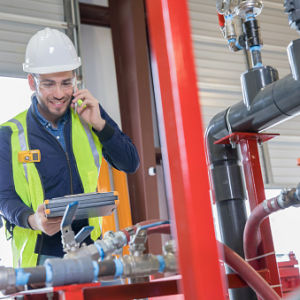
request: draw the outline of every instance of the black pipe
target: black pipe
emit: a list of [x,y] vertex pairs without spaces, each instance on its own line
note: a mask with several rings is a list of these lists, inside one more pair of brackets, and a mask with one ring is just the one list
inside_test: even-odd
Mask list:
[[[240,242],[240,236],[243,236],[243,230],[245,226],[246,218],[245,199],[232,199],[234,200],[220,201],[216,202],[217,209],[219,222],[221,229],[222,227],[221,237],[225,244],[230,244],[240,256],[244,257],[243,246]],[[255,293],[248,286],[243,288],[235,289],[229,289],[229,293],[230,299],[246,299],[248,300],[253,299],[257,299]],[[236,273],[230,267],[226,267],[228,273]],[[233,237],[237,237],[236,239]]]
[[46,271],[44,266],[38,266],[34,268],[24,268],[24,272],[30,274],[29,277],[27,285],[28,284],[41,283],[45,283],[46,281]]
[[[214,142],[228,135],[233,132],[259,132],[288,119],[300,112],[300,82],[294,79],[292,75],[288,75],[280,80],[274,82],[261,89],[248,107],[242,101],[215,116],[210,122],[206,132],[207,155],[210,173],[212,191],[217,205],[218,215],[220,219],[220,229],[223,242],[244,257],[242,251],[243,229],[246,222],[245,205],[246,195],[243,183],[243,176],[241,164],[236,147],[231,145],[214,144]],[[240,289],[232,290],[232,299],[242,300],[256,299],[252,292],[239,291]]]
[[99,272],[98,277],[113,276],[115,275],[116,269],[115,263],[114,260],[110,259],[105,260],[101,261],[98,263],[99,267]]

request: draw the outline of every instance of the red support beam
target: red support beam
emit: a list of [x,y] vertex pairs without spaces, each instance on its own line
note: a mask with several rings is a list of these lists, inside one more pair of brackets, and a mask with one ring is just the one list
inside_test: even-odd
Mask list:
[[[243,166],[245,175],[245,179],[249,200],[251,210],[266,199],[265,194],[265,190],[261,170],[257,142],[258,137],[259,139],[259,134],[256,135],[258,136],[256,140],[244,138],[239,141],[241,149]],[[281,290],[279,272],[277,266],[276,258],[269,219],[267,217],[260,226],[261,243],[256,256],[266,255],[261,259],[257,261],[260,269],[267,268],[270,272],[270,283],[274,288],[278,295],[282,296]]]
[[[215,142],[217,144],[229,144],[231,141],[240,145],[243,167],[246,186],[250,208],[252,210],[259,204],[265,200],[265,189],[262,175],[257,143],[261,143],[269,140],[279,135],[277,134],[263,133],[235,132]],[[279,296],[282,296],[279,273],[277,265],[269,219],[267,218],[261,224],[259,233],[261,240],[260,246],[257,250],[257,256],[262,257],[254,262],[259,267],[255,269],[268,269],[270,274],[270,278],[269,282]]]
[[49,288],[37,290],[30,290],[13,295],[14,296],[24,297],[25,300],[47,300],[50,296],[54,300],[125,300],[138,299],[150,297],[169,296],[178,294],[179,279],[171,279],[171,280],[167,280],[143,283],[130,284],[99,287],[100,283],[96,283],[74,284],[65,286],[53,287],[49,292]]
[[182,285],[185,299],[197,300],[206,299],[224,299],[223,280],[220,268],[218,251],[215,236],[209,192],[208,173],[204,149],[204,140],[202,128],[202,120],[198,96],[187,5],[186,1],[162,0],[147,0],[146,4],[150,38],[154,84],[159,117],[160,132],[162,141],[162,151],[168,184],[168,198],[172,205],[177,234],[178,242],[179,263],[182,276]]

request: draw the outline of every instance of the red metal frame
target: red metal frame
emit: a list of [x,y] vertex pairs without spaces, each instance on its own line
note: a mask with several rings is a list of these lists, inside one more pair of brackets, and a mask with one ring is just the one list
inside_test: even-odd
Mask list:
[[300,286],[300,276],[299,272],[298,261],[295,256],[294,252],[290,252],[289,255],[289,260],[287,261],[278,262],[278,264],[280,276],[282,287],[282,291],[284,295],[289,293],[293,291]]
[[157,105],[160,116],[160,126],[164,128],[160,133],[163,140],[162,147],[162,153],[165,158],[164,162],[168,162],[167,181],[168,197],[173,203],[173,211],[177,227],[172,229],[177,231],[179,262],[185,299],[224,299],[223,279],[220,268],[218,251],[215,236],[209,191],[208,173],[205,156],[201,114],[197,86],[187,5],[187,1],[161,0],[146,0],[148,22],[150,34],[151,53],[156,99],[162,101]]
[[78,284],[54,287],[50,289],[33,290],[19,293],[12,296],[18,296],[22,295],[27,300],[48,300],[47,294],[51,293],[53,297],[53,300],[82,300],[86,299],[91,300],[130,300],[134,298],[140,299],[141,298],[163,296],[174,295],[178,293],[179,280],[175,279],[168,280],[152,282],[131,284],[100,287],[100,283],[94,283]]
[[[244,172],[250,207],[252,211],[257,205],[265,200],[265,189],[262,175],[257,143],[266,141],[278,135],[279,134],[265,134],[236,132],[217,141],[217,143],[229,144],[231,141],[240,144]],[[268,269],[270,272],[270,283],[274,288],[277,293],[281,296],[282,294],[280,286],[280,282],[279,273],[277,265],[269,219],[263,221],[260,227],[261,245],[258,250],[257,256],[265,254],[272,253],[258,261],[259,269]]]
[[87,290],[97,287],[99,290],[100,283],[98,282],[99,283],[94,283],[78,284],[63,286],[53,287],[53,292],[54,292],[58,293],[59,299],[60,300],[83,300],[85,299],[84,295]]

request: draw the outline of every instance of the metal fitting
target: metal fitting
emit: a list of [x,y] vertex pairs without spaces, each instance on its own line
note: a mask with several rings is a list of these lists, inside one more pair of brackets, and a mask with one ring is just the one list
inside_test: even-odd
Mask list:
[[145,254],[141,256],[139,256],[127,255],[120,258],[121,263],[122,261],[123,267],[123,277],[132,277],[130,278],[139,277],[143,277],[154,274],[158,273],[160,269],[160,263],[156,256],[151,254]]
[[284,10],[288,15],[289,24],[291,28],[296,30],[299,31],[300,29],[300,4],[298,0],[284,0],[284,6],[285,10]]
[[127,245],[127,238],[125,233],[121,231],[115,232],[111,231],[107,231],[109,232],[106,232],[103,239],[95,242],[95,244],[96,244],[101,247],[103,251],[105,256],[112,254],[121,249],[126,245]]
[[280,194],[277,198],[277,202],[278,204],[282,209],[287,208],[291,206],[299,206],[300,204],[300,194],[299,189],[300,191],[300,187],[298,184],[297,188],[287,189],[283,189]]
[[147,241],[147,230],[143,229],[139,226],[136,231],[135,235],[131,238],[130,243],[129,242],[130,249],[129,249],[131,254],[137,256],[142,255],[145,250],[146,250],[146,246],[145,245]]
[[238,4],[240,0],[217,0],[216,5],[216,6],[218,13],[222,14],[226,14],[234,12],[234,9]]
[[77,258],[81,257],[90,256],[94,260],[102,259],[107,256],[116,252],[123,248],[127,243],[127,238],[125,233],[121,231],[116,232],[108,231],[104,236],[103,240],[98,240],[92,245],[82,247],[71,253],[65,255],[66,258]]
[[263,3],[262,0],[244,0],[242,1],[240,0],[238,5],[236,6],[234,10],[236,14],[237,15],[244,19],[246,19],[246,15],[251,12],[254,16],[258,16],[260,14],[263,7]]
[[75,236],[73,231],[71,228],[71,226],[67,226],[61,229],[62,235],[62,239],[63,251],[66,253],[70,253],[75,251],[78,249],[79,249],[80,244],[75,241]]
[[176,252],[177,247],[176,246],[175,240],[170,240],[166,242],[163,247],[163,251],[164,255],[167,255],[169,253],[175,254]]
[[141,256],[126,255],[126,256],[119,258],[123,265],[123,272],[122,276],[125,277],[135,278],[140,277],[144,277],[158,273],[166,272],[175,273],[178,271],[177,260],[175,255],[171,252],[163,256],[158,255],[158,256],[151,254],[145,254]]
[[178,268],[177,261],[176,257],[174,253],[169,253],[163,256],[165,263],[165,267],[164,272],[173,273],[174,273],[178,272]]
[[228,40],[235,39],[235,41],[237,36],[236,33],[235,24],[232,17],[226,17],[225,20],[225,38]]

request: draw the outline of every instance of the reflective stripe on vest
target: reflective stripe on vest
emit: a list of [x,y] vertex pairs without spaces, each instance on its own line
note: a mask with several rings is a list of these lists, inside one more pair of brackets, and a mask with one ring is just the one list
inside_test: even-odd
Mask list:
[[[38,205],[43,203],[44,197],[43,187],[37,170],[34,163],[22,164],[18,162],[18,151],[29,150],[26,118],[27,114],[27,110],[0,126],[10,126],[12,131],[11,140],[13,178],[16,192],[26,205],[36,211]],[[90,126],[80,120],[80,118],[71,111],[72,135],[72,146],[80,178],[82,182],[85,193],[95,192],[96,190],[102,155],[102,145]],[[12,246],[14,267],[20,266],[23,267],[31,267],[36,265],[38,255],[34,253],[37,236],[40,232],[15,226],[13,232]],[[92,232],[91,236],[94,241],[101,236],[101,232],[100,226],[101,218],[89,218],[89,224],[95,228]]]

